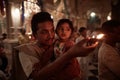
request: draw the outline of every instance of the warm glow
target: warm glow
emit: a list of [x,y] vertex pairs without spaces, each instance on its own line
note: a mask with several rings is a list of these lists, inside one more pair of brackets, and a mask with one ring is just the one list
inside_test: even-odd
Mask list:
[[[28,32],[32,32],[30,27],[31,25],[30,24],[31,18],[35,13],[40,12],[41,9],[40,8],[37,4],[37,1],[39,0],[24,0],[24,20],[25,18],[24,22],[24,26],[23,24],[24,28],[25,26],[26,32],[28,35],[32,34]],[[31,37],[30,35],[29,37]]]
[[107,16],[107,20],[111,20],[111,16]]
[[32,38],[32,36],[31,38],[32,32],[28,32],[27,34],[30,40]]
[[24,1],[25,14],[24,12],[25,19],[26,18],[27,18],[33,15],[30,14],[35,13],[36,13],[40,11],[40,8],[37,4],[37,0],[36,1],[32,0],[27,0],[29,1]]
[[30,40],[32,38],[30,34],[29,37]]
[[13,7],[12,10],[12,16],[14,16],[16,18],[21,15],[20,14],[19,8],[17,8]]
[[95,12],[91,12],[90,16],[93,17],[95,17],[96,13]]
[[26,33],[29,35],[30,35],[33,33],[31,32]]
[[92,37],[93,38],[95,38],[94,34]]
[[53,18],[53,16],[51,15],[52,20]]
[[19,4],[12,4],[11,9],[11,16],[12,24],[11,28],[13,28],[14,29],[12,33],[15,35],[13,37],[17,39],[18,35],[18,29],[20,28],[21,24],[21,16]]
[[54,3],[58,2],[56,1],[58,0],[53,0]]
[[26,13],[24,13],[24,15],[27,19],[30,15],[29,12],[26,11]]
[[19,9],[17,7],[14,12],[14,14],[19,15],[20,13]]
[[104,35],[105,34],[99,34],[95,37],[98,39],[102,39]]
[[15,6],[13,6],[11,10],[12,15],[13,25],[14,27],[18,27],[20,24],[20,12],[19,7]]

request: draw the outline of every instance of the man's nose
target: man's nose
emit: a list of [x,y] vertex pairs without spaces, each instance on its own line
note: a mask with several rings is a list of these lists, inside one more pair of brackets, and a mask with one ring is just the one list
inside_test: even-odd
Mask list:
[[54,35],[54,33],[53,32],[49,32],[49,33],[48,37],[52,38]]
[[65,33],[65,30],[62,30],[63,33]]

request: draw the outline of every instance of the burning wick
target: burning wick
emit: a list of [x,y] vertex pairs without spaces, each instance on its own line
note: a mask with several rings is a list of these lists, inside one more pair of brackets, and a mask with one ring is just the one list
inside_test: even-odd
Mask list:
[[100,33],[102,34],[94,35],[92,36],[88,42],[87,45],[91,45],[98,41],[104,37],[104,34]]
[[95,38],[94,34],[92,37],[93,38]]
[[102,39],[104,36],[104,34],[100,33],[102,34],[99,34],[95,37],[98,39]]
[[104,36],[104,34],[100,33],[102,34],[94,35],[93,34],[92,39],[102,39]]

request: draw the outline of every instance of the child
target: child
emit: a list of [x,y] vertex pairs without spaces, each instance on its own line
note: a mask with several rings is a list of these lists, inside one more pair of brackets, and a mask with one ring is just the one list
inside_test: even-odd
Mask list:
[[[65,52],[74,45],[74,42],[70,39],[74,29],[73,26],[72,22],[68,19],[61,19],[60,21],[59,19],[57,26],[56,27],[56,31],[55,29],[58,39],[56,39],[54,47],[55,55],[56,58],[60,57]],[[80,78],[80,67],[78,62],[76,58],[74,58],[70,61],[68,62],[70,63],[66,64],[66,66],[64,68],[64,73],[62,72],[58,74],[62,75],[60,76],[65,75],[66,79],[65,77],[65,80],[71,80],[75,79],[75,80],[79,78]],[[59,75],[58,77],[60,77]],[[69,77],[66,77],[67,76]]]

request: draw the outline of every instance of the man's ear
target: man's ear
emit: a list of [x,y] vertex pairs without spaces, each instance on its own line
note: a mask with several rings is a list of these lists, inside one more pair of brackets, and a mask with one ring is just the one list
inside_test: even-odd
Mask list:
[[112,29],[115,31],[113,32],[120,32],[117,30],[120,30],[120,27]]
[[36,39],[37,37],[37,33],[33,34],[34,38]]
[[113,33],[108,32],[103,33],[105,34],[104,37],[104,38],[108,38],[113,35],[111,34]]

